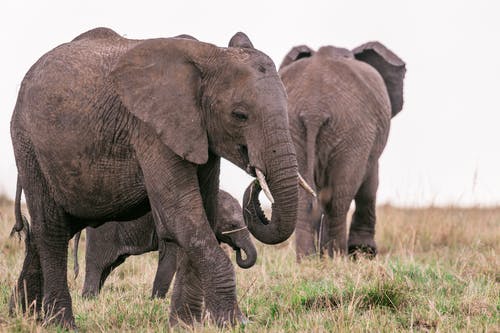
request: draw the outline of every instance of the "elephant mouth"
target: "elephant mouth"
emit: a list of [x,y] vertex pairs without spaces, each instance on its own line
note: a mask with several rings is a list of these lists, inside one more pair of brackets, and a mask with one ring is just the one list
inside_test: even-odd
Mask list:
[[259,199],[258,201],[258,197],[262,189],[258,181],[256,180],[255,180],[250,190],[251,190],[247,206],[250,206],[255,214],[260,223],[266,225],[270,223],[269,219],[266,217],[263,211]]
[[261,188],[271,203],[274,204],[274,199],[272,195],[268,184],[267,183],[266,178],[264,174],[260,169],[256,167],[251,165],[250,162],[248,152],[248,147],[245,145],[238,145],[237,149],[239,153],[245,167],[245,171],[251,176],[257,178]]
[[255,177],[256,177],[255,167],[251,166],[250,163],[248,151],[248,147],[245,145],[238,145],[237,149],[239,154],[242,161],[242,166],[243,164],[245,170],[250,176]]

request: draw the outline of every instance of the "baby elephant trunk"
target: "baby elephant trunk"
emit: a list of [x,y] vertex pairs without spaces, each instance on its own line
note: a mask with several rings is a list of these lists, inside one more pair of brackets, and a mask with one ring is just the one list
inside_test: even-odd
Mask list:
[[[242,268],[246,269],[251,267],[255,264],[257,257],[257,252],[246,226],[230,231],[223,232],[218,236],[219,240],[231,246],[236,252],[236,260],[238,265]],[[243,256],[242,251],[244,254]]]
[[[249,235],[247,234],[244,239],[244,244],[240,247],[236,249],[236,259],[238,266],[242,268],[247,269],[251,267],[255,264],[257,257],[257,252],[255,247]],[[245,255],[244,259],[242,255],[243,251]]]

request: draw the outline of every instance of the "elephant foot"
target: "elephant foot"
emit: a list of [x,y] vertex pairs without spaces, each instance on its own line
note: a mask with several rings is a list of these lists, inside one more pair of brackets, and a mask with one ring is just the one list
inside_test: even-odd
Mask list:
[[30,295],[28,290],[26,295],[23,287],[20,291],[13,290],[9,302],[9,316],[13,317],[20,311],[23,313],[30,315],[28,316],[36,315],[37,318],[41,318],[42,310],[42,304],[40,300],[42,298],[38,295],[34,297]]
[[359,258],[373,259],[375,258],[377,254],[377,250],[376,246],[374,246],[363,244],[359,244],[353,245],[355,244],[350,244],[348,247],[348,251],[349,257],[353,259],[353,260],[357,260]]
[[248,320],[238,308],[234,311],[217,316],[213,316],[215,317],[215,323],[220,327],[226,327],[230,328],[240,324],[246,325],[248,322]]
[[179,323],[183,323],[183,324],[188,326],[192,326],[197,322],[201,322],[202,315],[200,314],[192,314],[188,311],[181,311],[174,313],[170,313],[170,320],[169,318],[170,326],[174,327],[178,325]]
[[76,331],[77,327],[73,318],[69,319],[54,319],[50,318],[45,321],[44,325],[52,325],[59,326],[65,330],[72,331]]
[[82,293],[82,298],[89,299],[93,299],[97,297],[98,295],[98,291],[92,290],[84,290]]
[[168,290],[160,290],[158,291],[153,291],[151,297],[151,299],[165,299],[167,294]]
[[[214,316],[212,322],[216,324],[218,327],[225,328],[229,328],[233,327],[237,325],[247,326],[250,322],[247,317],[240,313],[241,314],[235,315],[222,316],[215,318]],[[178,313],[175,315],[171,315],[169,319],[169,323],[172,328],[180,324],[188,326],[193,326],[197,322],[203,322],[203,320],[198,316],[187,315],[186,313]]]
[[302,261],[313,260],[321,256],[320,255],[320,254],[316,252],[311,252],[313,253],[301,254],[297,253],[296,258],[297,263],[301,263]]
[[54,325],[59,326],[66,330],[76,330],[76,326],[74,318],[72,314],[72,311],[68,311],[64,308],[57,310],[56,309],[50,310],[48,306],[45,309],[45,316],[44,325]]

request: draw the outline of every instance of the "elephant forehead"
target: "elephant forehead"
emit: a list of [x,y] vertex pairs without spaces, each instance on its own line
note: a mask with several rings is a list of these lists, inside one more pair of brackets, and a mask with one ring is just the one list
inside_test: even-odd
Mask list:
[[229,48],[225,50],[230,56],[238,62],[243,64],[248,65],[252,68],[262,73],[266,73],[270,70],[276,72],[276,68],[274,62],[265,54],[259,51],[254,49],[240,48]]
[[228,48],[224,48],[223,51],[228,55],[232,57],[237,61],[242,62],[246,62],[250,57],[250,55],[241,48],[237,48],[232,47]]
[[[286,99],[286,94],[285,89],[283,84],[277,75],[270,75],[256,80],[255,85],[255,91],[258,95],[262,97],[266,96],[272,98],[273,100],[277,100],[281,97]],[[266,100],[265,102],[267,103],[270,101]]]

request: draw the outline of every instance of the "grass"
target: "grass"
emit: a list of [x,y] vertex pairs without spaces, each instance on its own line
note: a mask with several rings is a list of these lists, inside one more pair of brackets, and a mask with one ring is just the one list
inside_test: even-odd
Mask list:
[[[380,206],[378,210],[377,240],[380,254],[373,261],[363,259],[353,262],[345,258],[326,259],[312,258],[297,265],[292,241],[276,246],[258,245],[259,258],[256,265],[247,271],[236,267],[239,306],[251,322],[246,326],[237,326],[231,331],[258,332],[376,332],[410,331],[433,332],[461,331],[476,332],[500,332],[500,263],[498,257],[500,246],[500,208],[442,208],[408,209]],[[221,330],[209,324],[199,324],[194,327],[168,328],[169,300],[149,300],[157,262],[156,253],[146,255],[130,258],[110,276],[99,298],[95,300],[84,300],[79,295],[84,280],[81,275],[75,281],[69,269],[69,279],[77,327],[83,332],[135,331],[144,332],[166,332],[173,331],[216,332]],[[22,315],[19,311],[12,317],[8,317],[8,299],[22,264],[25,245],[17,239],[8,237],[14,221],[11,203],[2,201],[0,208],[0,331],[17,332],[58,332],[62,330],[55,326],[44,326],[31,317]],[[83,269],[84,247],[81,241],[80,265]],[[72,268],[71,255],[69,261]]]

